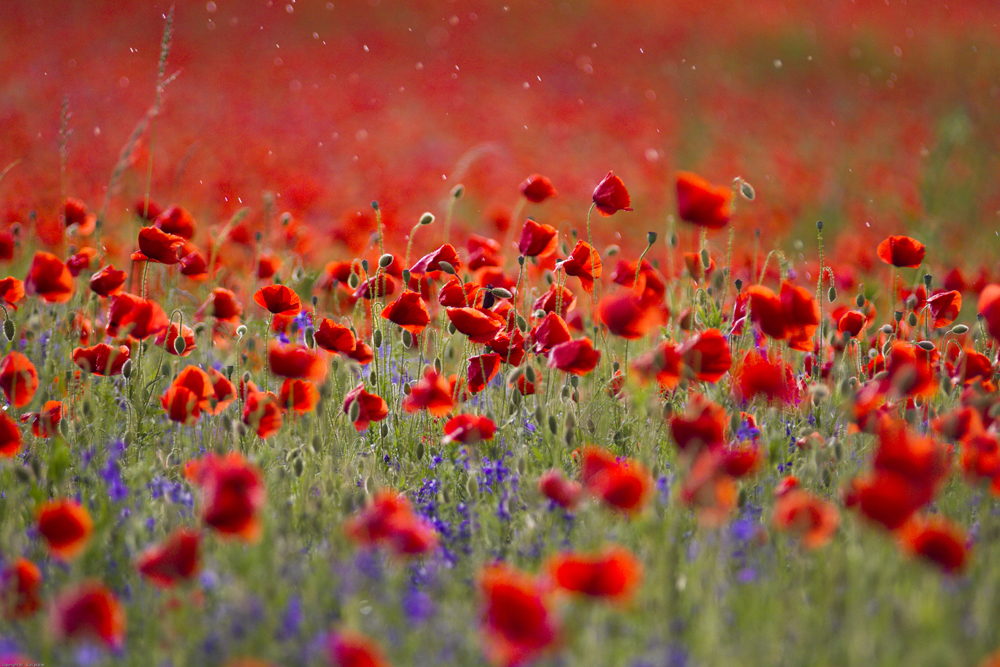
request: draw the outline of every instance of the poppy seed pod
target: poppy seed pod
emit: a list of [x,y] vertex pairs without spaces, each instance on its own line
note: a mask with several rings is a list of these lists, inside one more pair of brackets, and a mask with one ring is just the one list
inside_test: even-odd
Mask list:
[[650,230],[647,234],[647,244],[651,246],[655,243],[658,237],[656,232]]
[[379,211],[379,205],[378,201],[374,200],[371,203],[372,210]]
[[419,224],[423,226],[429,225],[433,223],[435,219],[434,215],[429,212],[424,212],[426,213],[422,214],[419,220]]

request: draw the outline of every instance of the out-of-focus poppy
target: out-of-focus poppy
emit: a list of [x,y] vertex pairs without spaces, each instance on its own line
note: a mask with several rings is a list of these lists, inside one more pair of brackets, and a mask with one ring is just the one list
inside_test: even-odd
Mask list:
[[130,357],[130,347],[126,345],[114,346],[103,343],[90,347],[76,347],[72,353],[73,362],[84,371],[103,377],[116,375],[120,374],[125,363]]
[[419,278],[427,274],[441,271],[441,262],[445,262],[451,265],[456,272],[460,270],[462,265],[456,250],[452,244],[446,244],[419,259],[410,269],[411,276]]
[[592,195],[593,202],[598,211],[605,216],[610,216],[619,211],[632,211],[629,192],[620,178],[610,171],[596,187]]
[[196,248],[192,244],[188,243],[180,252],[180,258],[179,265],[181,274],[194,281],[202,281],[208,278],[208,262],[203,254]]
[[670,390],[675,388],[679,385],[681,377],[682,359],[677,345],[669,341],[663,341],[651,350],[634,361],[632,367],[643,381],[654,379],[664,389]]
[[68,197],[65,202],[63,211],[64,223],[67,228],[73,225],[77,225],[77,232],[80,236],[85,237],[91,235],[96,229],[96,215],[90,212],[87,206],[82,200],[76,198]]
[[587,337],[558,344],[551,349],[548,354],[548,366],[575,375],[586,375],[595,369],[601,358],[601,352],[594,349],[591,340]]
[[361,340],[357,340],[356,345],[354,350],[345,354],[345,356],[354,360],[362,366],[365,366],[371,363],[374,359],[374,352],[370,345]]
[[441,286],[438,293],[438,301],[442,306],[459,308],[464,307],[478,307],[482,306],[484,295],[476,283],[464,283],[457,277],[453,277]]
[[962,303],[962,295],[957,291],[940,292],[932,296],[927,299],[926,305],[933,317],[933,327],[938,328],[945,327],[951,325],[957,317],[961,309]]
[[197,574],[200,568],[200,556],[201,534],[193,530],[182,528],[175,531],[163,542],[147,549],[136,559],[136,567],[140,574],[158,587],[169,588],[182,581],[189,580]]
[[214,397],[208,397],[209,405],[202,407],[206,412],[213,415],[219,414],[233,402],[236,398],[236,390],[232,382],[221,373],[213,368],[210,367],[208,372],[214,393]]
[[71,560],[78,556],[86,546],[93,529],[93,522],[87,510],[74,500],[53,500],[40,505],[37,514],[37,529],[47,543],[52,554],[61,560]]
[[564,590],[591,597],[619,601],[629,599],[642,579],[642,564],[629,550],[619,546],[613,546],[595,554],[583,555],[572,553],[561,553],[549,560],[548,569],[551,577],[558,587]]
[[39,568],[32,562],[24,558],[18,558],[0,571],[0,612],[4,618],[8,620],[28,618],[36,613],[41,607],[41,589],[42,577]]
[[189,212],[185,209],[177,205],[171,205],[156,216],[153,222],[153,226],[168,234],[179,236],[185,239],[189,239],[193,238],[196,230],[196,222]]
[[[168,328],[161,331],[156,337],[154,342],[156,346],[161,347],[169,354],[174,356],[187,357],[195,350],[196,344],[194,332],[189,326],[172,323]],[[180,352],[177,351],[179,345],[177,342],[178,337],[183,341]]]
[[301,415],[313,411],[318,404],[320,397],[319,391],[315,384],[307,380],[287,378],[282,385],[279,397],[279,401],[282,407],[293,411]]
[[502,332],[499,333],[487,343],[488,347],[494,352],[498,354],[502,362],[513,366],[517,366],[521,364],[526,353],[525,348],[525,340],[522,334],[515,328],[509,335]]
[[733,393],[736,400],[741,403],[760,396],[772,401],[787,403],[795,402],[798,397],[798,387],[791,367],[780,359],[772,359],[766,354],[751,349],[745,356],[734,373]]
[[[346,394],[343,406],[344,413],[349,415],[357,431],[364,431],[371,422],[378,422],[384,420],[388,415],[388,406],[385,400],[377,394],[373,394],[366,391],[363,382]],[[358,406],[357,417],[355,418],[352,413],[352,406],[355,402]]]
[[47,303],[67,303],[74,293],[74,285],[73,278],[69,270],[58,257],[50,253],[42,251],[36,251],[24,282],[25,291],[29,295],[36,295]]
[[393,276],[383,273],[362,281],[352,294],[352,298],[370,300],[374,298],[380,298],[394,294],[396,289],[396,282]]
[[26,356],[16,351],[11,351],[0,360],[0,387],[8,401],[15,407],[20,408],[30,403],[34,396],[39,385],[38,373],[34,365]]
[[539,223],[529,218],[526,221],[519,240],[518,249],[522,256],[529,257],[548,255],[555,251],[557,243],[557,230],[550,225]]
[[25,293],[24,285],[21,280],[11,277],[0,279],[0,299],[8,308],[17,309],[16,303],[25,297]]
[[274,284],[267,286],[257,291],[253,297],[255,303],[273,314],[280,315],[297,315],[301,309],[301,303],[297,294],[287,286]]
[[549,602],[540,584],[529,576],[503,565],[494,565],[484,569],[480,577],[480,589],[483,600],[482,625],[486,654],[492,662],[503,667],[512,667],[525,664],[542,654],[557,642],[558,628],[554,613],[549,609]]
[[31,423],[32,433],[39,438],[48,438],[53,434],[61,421],[62,417],[62,401],[50,400],[45,403],[40,412],[34,413],[26,413],[21,416],[22,423]]
[[598,305],[598,317],[613,335],[619,336],[628,340],[635,340],[643,338],[649,331],[659,326],[665,322],[664,309],[646,301],[632,292],[628,292],[620,294],[611,295],[602,299]]
[[314,336],[317,346],[330,352],[345,354],[353,352],[358,344],[354,334],[349,327],[337,323],[324,317],[320,322],[320,325]]
[[542,474],[538,480],[538,489],[548,499],[564,509],[573,510],[579,503],[582,497],[583,486],[579,483],[566,478],[561,471],[553,469]]
[[358,634],[342,632],[336,632],[330,635],[328,646],[329,661],[332,667],[390,667],[389,663],[385,660],[371,640]]
[[996,284],[991,284],[984,287],[980,293],[977,306],[978,313],[982,316],[986,324],[988,332],[995,339],[1000,340],[1000,285]]
[[709,265],[705,266],[702,259],[702,254],[699,252],[684,252],[683,255],[685,265],[691,278],[695,281],[700,283],[703,279],[711,276],[717,267],[714,258],[709,257]]
[[[127,335],[137,340],[144,340],[151,336],[155,336],[168,328],[169,320],[162,307],[155,301],[151,299],[135,299],[130,301],[130,307],[117,321],[118,330],[115,335]],[[125,295],[121,294],[113,298],[116,300],[121,299]]]
[[849,310],[840,317],[837,323],[838,331],[842,333],[847,333],[852,337],[857,337],[866,325],[866,317],[861,311],[855,310]]
[[233,292],[227,289],[217,287],[213,289],[206,301],[195,314],[195,318],[199,320],[212,316],[221,321],[237,323],[242,313],[242,306]]
[[694,453],[703,448],[718,447],[724,443],[727,418],[724,408],[701,394],[696,394],[689,400],[684,415],[675,414],[669,420],[670,431],[679,450]]
[[778,529],[795,533],[802,537],[802,544],[809,549],[815,549],[823,546],[829,542],[839,525],[839,515],[835,507],[830,503],[802,490],[794,489],[780,494],[775,504],[774,515],[774,524]]
[[57,640],[91,640],[96,639],[112,650],[119,650],[124,643],[125,633],[125,615],[120,603],[114,594],[101,584],[89,582],[62,594],[53,602],[50,625]]
[[695,511],[699,523],[707,527],[716,527],[726,522],[736,505],[738,494],[736,484],[732,477],[725,472],[722,456],[718,448],[701,449],[680,485],[679,496],[680,500]]
[[275,342],[270,345],[268,350],[270,369],[274,374],[284,377],[308,379],[317,382],[321,382],[326,378],[327,370],[327,363],[321,355],[304,346],[291,344],[285,345]]
[[394,301],[387,305],[381,312],[381,316],[413,334],[420,334],[430,322],[430,316],[426,304],[418,293],[410,290],[406,290]]
[[677,172],[676,177],[678,212],[681,220],[709,229],[720,229],[729,223],[732,213],[732,189],[725,186],[715,186],[703,178],[691,172]]
[[200,418],[199,399],[190,389],[182,386],[170,385],[161,398],[161,403],[168,418],[172,421],[187,425],[192,425]]
[[100,296],[107,298],[120,292],[127,278],[127,273],[122,270],[115,269],[114,266],[109,264],[92,275],[89,282],[89,286],[92,291]]
[[144,227],[139,230],[138,240],[139,252],[133,253],[132,259],[136,261],[148,261],[170,265],[179,263],[180,259],[178,252],[183,246],[185,239],[180,236],[167,233],[155,227]]
[[520,184],[520,190],[523,196],[529,201],[535,203],[540,203],[551,197],[555,197],[557,193],[550,180],[544,176],[536,173],[531,175],[524,181]]
[[491,419],[485,416],[468,414],[459,414],[449,420],[444,427],[444,437],[441,441],[445,444],[452,442],[460,442],[464,444],[475,444],[481,441],[492,440],[496,430],[496,425]]
[[578,277],[584,290],[590,294],[593,290],[595,281],[599,280],[602,274],[602,261],[598,252],[587,243],[580,240],[566,259],[557,262],[556,269],[562,268],[568,276]]
[[595,447],[588,447],[583,449],[583,467],[581,473],[581,481],[587,490],[606,504],[629,514],[635,514],[642,510],[649,498],[652,487],[652,480],[647,470],[639,462],[631,460],[618,461],[607,452]]
[[189,463],[184,472],[203,492],[202,521],[222,535],[239,537],[249,541],[257,539],[261,530],[259,513],[265,502],[265,488],[259,470],[235,451],[223,456],[210,455]]
[[710,383],[718,382],[730,369],[732,365],[732,358],[729,343],[720,331],[716,329],[708,329],[693,336],[683,343],[678,350],[685,366],[691,370],[699,381]]
[[553,347],[573,340],[567,323],[557,314],[553,312],[547,314],[532,330],[529,335],[533,344],[532,350],[537,354],[547,354]]
[[0,458],[12,458],[16,456],[22,445],[22,438],[21,431],[17,424],[10,416],[5,413],[0,413]]
[[467,372],[468,386],[469,390],[472,394],[476,394],[482,391],[497,374],[500,368],[501,360],[498,354],[492,353],[488,353],[469,358]]
[[276,395],[272,392],[252,391],[246,398],[242,419],[244,424],[248,425],[256,432],[258,436],[265,439],[277,433],[281,428],[283,421],[281,413],[281,405]]
[[505,320],[491,310],[476,308],[462,307],[458,308],[447,308],[446,312],[449,319],[459,332],[469,337],[470,341],[477,344],[485,344],[497,334],[505,325]]
[[74,254],[67,258],[65,264],[70,273],[74,278],[79,276],[82,272],[92,270],[97,254],[96,248],[87,247]]
[[446,378],[435,371],[431,366],[424,370],[424,376],[420,381],[413,385],[410,394],[403,399],[403,408],[408,412],[415,412],[423,409],[428,411],[433,417],[441,417],[447,415],[452,409],[454,405],[450,387]]
[[405,496],[391,489],[378,491],[372,500],[366,507],[347,520],[344,525],[345,533],[353,540],[363,546],[386,546],[396,554],[402,556],[411,556],[429,552],[437,546],[437,533],[430,525],[413,513],[411,505]]
[[904,236],[890,236],[879,244],[877,248],[877,257],[885,263],[899,268],[916,268],[920,266],[926,254],[926,247],[921,243],[910,237]]
[[914,519],[902,528],[899,534],[900,544],[907,553],[931,562],[948,574],[959,574],[966,568],[968,561],[968,552],[966,546],[967,538],[959,527],[943,519]]
[[900,395],[929,397],[935,394],[939,387],[937,365],[940,355],[936,349],[928,351],[915,344],[897,341],[892,344],[885,366],[888,375],[882,380],[881,387],[882,391]]
[[556,314],[563,318],[566,318],[566,313],[576,305],[577,298],[575,294],[566,287],[553,283],[548,290],[535,300],[532,306],[532,311],[536,311],[541,310],[548,314]]

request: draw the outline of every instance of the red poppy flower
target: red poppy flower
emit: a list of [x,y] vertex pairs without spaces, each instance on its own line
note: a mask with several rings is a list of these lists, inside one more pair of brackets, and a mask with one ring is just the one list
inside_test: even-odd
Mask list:
[[[185,357],[189,356],[196,348],[196,344],[194,332],[190,327],[173,323],[166,329],[157,334],[154,342],[156,346],[161,347],[169,354],[176,356]],[[176,341],[179,337],[182,339],[184,347],[180,353],[177,352],[177,345]]]
[[550,197],[554,197],[557,193],[549,179],[539,174],[533,174],[520,184],[520,190],[523,196],[529,201],[535,203],[541,203]]
[[22,444],[22,438],[20,429],[15,421],[5,413],[0,413],[0,458],[13,458],[18,452]]
[[130,357],[130,349],[128,345],[113,346],[103,343],[90,347],[76,347],[72,353],[73,362],[83,370],[101,377],[119,375],[125,363]]
[[237,323],[242,313],[242,306],[237,299],[234,293],[224,288],[214,288],[206,301],[195,314],[196,320],[201,320],[211,315],[220,321]]
[[98,251],[93,248],[87,247],[72,255],[66,260],[65,264],[71,275],[74,278],[80,275],[83,271],[91,269]]
[[815,549],[823,546],[829,542],[839,525],[839,515],[835,507],[830,503],[814,496],[804,490],[788,490],[780,495],[775,503],[774,516],[774,525],[780,530],[789,531],[802,536],[802,543],[806,548]]
[[680,500],[694,510],[700,524],[707,527],[717,527],[725,523],[736,506],[738,494],[736,484],[732,477],[725,473],[723,466],[723,457],[718,449],[702,449],[696,457],[687,474],[683,479],[679,493]]
[[375,298],[380,298],[391,295],[396,292],[396,284],[395,280],[392,276],[385,273],[382,273],[367,280],[361,282],[352,295],[355,300],[362,298],[368,300]]
[[481,392],[497,374],[500,368],[501,362],[500,355],[493,353],[489,353],[481,355],[470,357],[468,361],[467,375],[469,391],[473,394]]
[[460,333],[465,334],[472,343],[485,344],[497,334],[505,325],[505,320],[494,312],[486,309],[461,307],[459,308],[447,308],[446,312],[449,319]]
[[356,401],[359,406],[358,416],[354,421],[354,425],[357,431],[363,431],[373,422],[383,421],[388,415],[388,406],[385,400],[379,396],[366,391],[363,382],[345,396],[343,407],[345,414],[351,415],[351,405]]
[[283,383],[279,396],[279,401],[282,407],[291,410],[301,415],[315,410],[320,398],[319,391],[315,384],[307,380],[287,378]]
[[41,608],[41,587],[42,579],[40,570],[35,564],[24,558],[19,558],[0,571],[0,611],[6,620],[29,618]]
[[632,292],[626,292],[603,298],[598,305],[598,317],[613,335],[619,336],[628,340],[636,340],[642,338],[651,330],[665,323],[664,309],[643,299]]
[[307,379],[317,382],[321,382],[326,378],[327,366],[325,359],[318,353],[313,351],[306,347],[292,344],[288,345],[273,342],[269,347],[269,360],[271,372],[282,377]]
[[532,306],[532,312],[541,310],[548,314],[550,313],[559,315],[560,317],[565,318],[568,311],[576,305],[577,299],[575,294],[566,287],[553,283],[548,290],[535,300]]
[[634,361],[632,367],[643,381],[654,379],[663,389],[670,390],[675,388],[680,384],[682,361],[678,345],[668,341],[663,341],[654,348]]
[[496,425],[492,420],[485,416],[466,414],[460,414],[450,419],[444,426],[444,437],[441,443],[459,442],[466,444],[475,444],[481,441],[492,440],[496,430]]
[[113,265],[108,265],[93,274],[89,282],[90,289],[95,293],[105,298],[120,293],[127,277],[127,273],[122,270],[115,269]]
[[484,294],[479,292],[479,286],[474,283],[463,283],[458,277],[452,277],[439,289],[438,296],[438,301],[442,306],[459,308],[464,307],[477,307],[481,306],[483,302]]
[[10,351],[0,362],[0,387],[9,402],[17,408],[23,407],[30,403],[34,396],[39,385],[38,373],[35,367],[27,357],[16,351]]
[[984,287],[979,296],[977,307],[978,313],[983,317],[990,335],[995,339],[1000,340],[1000,285],[996,284],[991,284]]
[[33,434],[39,438],[47,438],[51,436],[61,421],[62,417],[62,402],[51,400],[45,403],[41,411],[36,413],[26,413],[21,416],[22,423],[31,423]]
[[[993,374],[993,363],[989,357],[969,348],[963,348],[953,373],[954,378],[957,382],[967,385],[980,381],[988,382]],[[948,350],[954,350],[950,346]]]
[[64,223],[67,228],[73,225],[77,225],[77,231],[80,236],[85,237],[91,235],[96,229],[96,222],[97,218],[95,214],[89,212],[85,203],[81,200],[76,198],[68,197],[65,202],[64,207]]
[[190,391],[197,407],[201,409],[209,409],[211,400],[215,398],[215,394],[212,380],[208,374],[197,366],[190,365],[181,370],[172,382],[171,387],[183,388]]
[[93,528],[93,523],[87,510],[73,500],[53,500],[41,505],[37,514],[38,530],[47,543],[52,554],[61,560],[71,560],[79,555],[86,546]]
[[506,364],[517,366],[521,364],[526,353],[525,348],[525,340],[522,334],[515,328],[509,335],[502,332],[498,333],[494,338],[487,343],[489,349],[499,355],[501,361]]
[[538,484],[539,491],[552,502],[565,509],[572,510],[578,505],[582,497],[583,487],[580,483],[567,479],[561,471],[553,469],[544,473],[539,477]]
[[354,333],[348,327],[338,324],[332,320],[324,318],[314,336],[317,346],[330,352],[345,354],[353,352],[357,345]]
[[837,324],[839,333],[848,333],[852,337],[857,337],[860,333],[866,324],[866,317],[861,311],[855,310],[849,310],[840,317]]
[[371,363],[374,359],[374,351],[368,344],[361,340],[357,340],[355,349],[344,356],[346,356],[354,360],[362,366],[365,366]]
[[208,263],[205,257],[198,249],[193,247],[193,244],[188,243],[179,253],[180,257],[180,273],[190,279],[196,281],[202,281],[208,278]]
[[450,264],[456,272],[459,271],[462,265],[456,250],[452,245],[446,243],[437,249],[419,259],[410,269],[411,276],[419,278],[426,274],[441,271],[441,262],[446,262]]
[[519,252],[522,256],[529,257],[549,255],[556,249],[557,241],[557,230],[549,225],[539,223],[529,218],[525,223],[518,245]]
[[574,375],[586,375],[595,369],[601,358],[601,352],[593,348],[591,340],[587,337],[555,345],[548,353],[548,364],[550,368],[555,368]]
[[619,260],[615,270],[610,277],[613,283],[632,289],[643,298],[649,300],[661,301],[666,293],[666,280],[660,272],[647,261],[643,260],[638,272],[639,282],[636,284],[637,262],[629,262],[625,260]]
[[200,555],[201,533],[188,529],[182,528],[175,531],[162,543],[148,548],[137,558],[136,566],[140,574],[156,586],[169,588],[181,581],[189,580],[197,574],[200,568]]
[[301,309],[301,303],[297,294],[287,286],[274,284],[267,286],[257,291],[252,298],[260,306],[273,314],[296,316]]
[[153,222],[153,226],[168,234],[179,236],[185,239],[190,239],[194,237],[196,229],[196,222],[188,211],[181,207],[176,205],[171,205],[156,216]]
[[125,614],[118,600],[113,593],[99,583],[87,583],[60,595],[53,604],[50,625],[58,640],[97,639],[110,649],[117,650],[123,646],[125,635]]
[[741,403],[759,396],[765,397],[769,401],[775,400],[784,403],[794,402],[798,396],[798,388],[791,367],[779,359],[773,361],[765,354],[752,350],[745,355],[734,375],[733,393],[735,399]]
[[714,186],[702,177],[690,172],[678,172],[676,176],[677,182],[677,197],[679,217],[684,221],[709,229],[720,229],[729,223],[732,213],[732,189],[725,186]]
[[243,423],[249,426],[256,432],[258,436],[265,439],[277,433],[280,429],[283,423],[280,403],[277,396],[272,392],[250,391],[246,399],[242,419]]
[[607,175],[594,190],[592,197],[594,204],[599,212],[605,216],[610,216],[619,211],[632,211],[629,193],[621,179],[609,171]]
[[702,395],[696,393],[689,401],[684,415],[673,415],[669,421],[670,430],[678,449],[684,452],[694,452],[703,448],[717,448],[725,442],[725,433],[727,418],[724,408]]
[[702,382],[713,383],[722,378],[730,369],[732,365],[732,358],[729,343],[720,331],[716,329],[709,329],[693,336],[683,343],[678,350],[686,367],[690,368],[694,373],[697,379]]
[[139,252],[133,253],[132,259],[136,261],[149,261],[171,265],[176,264],[181,260],[178,251],[183,247],[185,239],[180,236],[167,233],[156,227],[144,227],[139,230],[138,240]]
[[736,479],[740,479],[756,473],[760,468],[763,462],[763,457],[760,447],[750,441],[745,443],[731,444],[718,450],[722,459],[721,466],[724,473]]
[[857,507],[866,518],[882,525],[889,530],[894,530],[902,526],[922,507],[930,500],[927,485],[912,482],[906,475],[897,472],[881,470],[868,477],[853,480],[853,490],[857,497]]
[[926,253],[926,247],[921,243],[910,237],[904,236],[890,236],[879,244],[877,248],[877,255],[880,260],[895,267],[906,268],[916,268],[921,265]]
[[372,641],[360,635],[351,633],[338,632],[331,635],[328,647],[329,661],[333,667],[389,667],[389,663],[384,659]]
[[593,447],[586,447],[583,452],[583,465],[581,473],[581,481],[587,490],[610,506],[630,514],[634,514],[642,510],[649,498],[652,487],[652,480],[648,472],[639,462],[630,460],[618,461],[606,451]]
[[532,330],[529,335],[533,343],[533,351],[537,354],[546,354],[555,346],[571,341],[572,337],[566,322],[556,313],[548,313]]
[[224,456],[210,455],[193,463],[190,477],[203,491],[203,506],[202,517],[205,523],[223,535],[236,536],[248,541],[257,539],[260,532],[259,513],[265,503],[265,488],[259,471],[245,460],[239,453],[232,452]]
[[966,545],[967,539],[960,527],[941,519],[924,519],[909,522],[901,531],[899,537],[903,549],[912,555],[934,563],[943,571],[949,574],[959,574],[967,567],[968,555]]
[[899,395],[930,397],[934,395],[939,389],[937,366],[940,355],[936,349],[928,351],[915,344],[903,342],[894,342],[891,347],[884,367],[888,374],[882,381],[881,388],[884,392],[892,391]]
[[200,417],[199,399],[190,389],[183,386],[170,385],[161,398],[161,404],[168,418],[172,421],[187,425],[193,425]]
[[584,290],[589,293],[593,291],[593,285],[595,281],[600,279],[602,272],[602,263],[599,253],[587,243],[579,240],[568,258],[556,263],[556,269],[562,268],[568,276],[578,277]]
[[116,310],[117,320],[114,334],[111,334],[112,322],[108,327],[109,335],[127,335],[137,340],[144,340],[151,336],[155,336],[168,328],[169,320],[161,306],[155,300],[135,298],[126,299],[122,297],[131,296],[123,293],[113,297],[111,309]]
[[398,556],[413,556],[432,551],[437,545],[438,539],[436,531],[423,520],[414,514],[409,502],[404,495],[390,489],[379,491],[368,506],[347,520],[344,525],[345,532],[349,537],[362,546],[386,546]]
[[74,293],[74,285],[73,278],[69,270],[58,257],[48,252],[38,251],[34,256],[23,284],[28,295],[37,295],[47,303],[67,303]]
[[945,327],[951,325],[957,317],[961,309],[962,303],[962,297],[959,291],[949,291],[936,294],[928,298],[926,304],[934,318],[933,323],[933,327],[938,328]]
[[558,587],[568,591],[592,597],[613,600],[625,600],[631,597],[642,578],[642,563],[628,550],[619,546],[612,546],[599,553],[590,555],[581,555],[570,553],[559,554],[549,560],[548,567],[551,577]]
[[20,280],[12,277],[8,277],[0,280],[0,298],[8,308],[17,309],[16,303],[23,299],[25,295],[24,283]]
[[434,417],[441,417],[447,415],[452,409],[454,404],[452,398],[451,390],[447,379],[429,366],[424,372],[424,376],[420,381],[413,385],[410,394],[403,399],[403,408],[408,412],[414,412],[425,409]]
[[702,279],[712,275],[717,267],[714,258],[709,257],[709,264],[707,267],[703,264],[702,257],[700,252],[684,252],[683,255],[685,265],[692,279],[697,282],[703,281]]
[[430,318],[426,303],[417,292],[406,290],[393,302],[387,305],[381,312],[381,316],[413,334],[420,334],[429,323]]
[[779,297],[781,304],[783,318],[785,322],[785,333],[789,348],[800,351],[813,351],[813,337],[820,322],[820,310],[814,296],[804,288],[786,281],[782,283]]
[[483,599],[482,627],[484,635],[486,653],[491,661],[503,667],[512,667],[530,662],[556,643],[558,631],[555,618],[541,586],[533,578],[503,565],[494,565],[484,569],[480,577],[480,589]]
[[208,373],[213,388],[214,396],[209,396],[208,401],[209,405],[201,407],[209,414],[217,415],[227,408],[236,398],[236,390],[232,382],[221,373],[210,366]]

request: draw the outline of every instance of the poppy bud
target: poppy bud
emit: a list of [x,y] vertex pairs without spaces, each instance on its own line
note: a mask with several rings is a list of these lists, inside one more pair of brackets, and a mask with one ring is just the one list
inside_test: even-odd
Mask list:
[[419,224],[424,226],[429,225],[433,223],[435,219],[434,215],[429,212],[424,212],[426,213],[422,214],[419,220]]
[[380,267],[384,269],[389,267],[395,259],[391,253],[386,253],[381,255],[378,263]]
[[893,329],[891,325],[887,324],[881,328],[881,332],[886,335],[889,335],[893,333]]
[[651,246],[656,242],[657,238],[657,233],[653,231],[649,231],[647,234],[647,244]]
[[863,294],[859,293],[856,298],[855,302],[858,308],[862,308],[864,305],[866,300]]
[[491,292],[495,297],[503,299],[508,299],[512,298],[513,294],[509,290],[499,287],[495,287],[491,289]]
[[409,283],[411,279],[411,273],[409,269],[403,269],[401,275],[404,285]]
[[236,333],[239,339],[242,339],[247,333],[247,328],[245,325],[241,325],[236,329]]
[[931,274],[925,274],[923,277],[923,281],[925,286],[928,291],[930,291],[932,283],[933,278],[932,278]]
[[4,334],[8,341],[13,341],[15,334],[15,326],[13,320],[7,319],[4,323]]
[[737,278],[734,282],[735,288],[736,286],[737,293],[740,293],[743,285],[743,283],[742,279]]
[[676,248],[679,243],[679,237],[675,232],[671,232],[669,239],[669,243],[672,248]]
[[837,298],[837,292],[835,286],[831,286],[829,289],[828,296],[829,302],[834,302]]
[[424,442],[419,442],[417,446],[415,454],[418,461],[422,459],[424,455],[425,451]]
[[564,422],[564,427],[568,430],[574,429],[576,426],[576,420],[574,414],[571,412],[567,412]]
[[573,388],[577,388],[579,385],[580,380],[579,376],[575,375],[571,375],[573,376],[570,376],[570,383]]
[[174,339],[173,346],[174,350],[177,355],[182,355],[186,348],[186,344],[182,336],[178,336]]
[[361,406],[359,401],[356,399],[350,403],[348,414],[349,419],[352,423],[356,422],[360,418],[360,414]]
[[448,327],[449,334],[453,335],[457,332],[457,328],[454,322],[449,322]]
[[575,431],[571,430],[567,430],[564,434],[564,441],[568,447],[572,448],[575,444]]
[[955,326],[951,329],[951,333],[958,335],[966,334],[969,330],[968,325],[960,324]]
[[525,377],[528,382],[533,383],[536,381],[536,372],[533,366],[526,366],[524,369],[524,373]]
[[554,415],[550,415],[548,419],[548,427],[552,434],[556,434],[558,431],[558,426],[557,421]]
[[351,289],[357,289],[360,283],[360,278],[357,273],[351,273],[348,278],[348,284]]
[[304,336],[306,345],[311,349],[315,348],[315,329],[311,326],[306,328]]
[[[749,201],[753,201],[755,198],[755,190],[750,184],[739,178],[740,186],[740,191],[742,196]],[[822,220],[817,223],[819,229],[822,229]]]
[[368,375],[369,383],[373,385],[377,383],[377,377],[376,372],[373,368]]
[[920,341],[916,344],[922,349],[929,352],[935,349],[935,346],[933,342],[925,340]]
[[521,333],[525,333],[527,330],[527,323],[524,318],[519,315],[516,315],[516,324],[518,329]]
[[564,400],[569,398],[571,390],[571,387],[568,385],[564,385],[561,390],[561,398]]
[[403,395],[408,396],[412,394],[412,385],[408,384],[404,384],[403,387]]
[[710,256],[707,248],[703,248],[700,253],[700,257],[702,265],[707,270],[711,265]]
[[126,379],[130,379],[132,374],[132,361],[133,360],[129,359],[124,362],[121,371],[122,376]]
[[917,323],[917,317],[915,313],[911,312],[908,317],[908,322],[910,326],[915,326]]
[[374,200],[371,202],[371,206],[375,211],[379,211],[379,205],[378,201]]
[[255,240],[256,243],[260,243],[262,240],[263,236],[262,232],[258,231],[256,231],[254,236]]
[[294,474],[297,478],[301,477],[304,472],[304,460],[300,457],[296,457],[293,461],[292,465]]
[[249,371],[245,371],[243,375],[243,383],[245,384],[249,383],[251,379],[251,375]]
[[411,349],[413,342],[412,333],[408,330],[404,329],[402,335],[402,342],[405,349]]
[[382,423],[380,427],[380,434],[382,438],[384,438],[388,437],[389,433],[389,428],[387,424],[386,423]]
[[452,196],[454,200],[458,200],[462,198],[464,194],[464,185],[460,184],[454,187],[451,192],[451,196]]
[[620,251],[620,246],[612,244],[608,246],[605,250],[605,255],[608,257],[612,257],[617,255]]
[[440,270],[450,275],[455,275],[456,273],[454,266],[450,263],[442,260],[438,262]]
[[376,348],[381,347],[383,338],[382,333],[380,329],[376,329],[373,334],[373,343]]
[[895,311],[894,314],[894,318],[897,323],[901,321],[903,316],[903,312],[901,311]]
[[442,371],[443,366],[440,358],[435,358],[433,364],[434,368],[437,373],[441,373]]
[[612,366],[613,372],[618,372],[620,369],[620,365],[618,361],[613,361]]

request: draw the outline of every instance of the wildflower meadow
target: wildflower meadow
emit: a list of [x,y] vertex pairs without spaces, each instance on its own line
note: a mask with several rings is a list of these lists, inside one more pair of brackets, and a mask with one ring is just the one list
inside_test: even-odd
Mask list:
[[209,2],[10,0],[0,13],[0,666],[425,667],[429,666],[702,667],[729,665],[1000,666],[1000,32],[996,2],[633,0],[217,0]]

